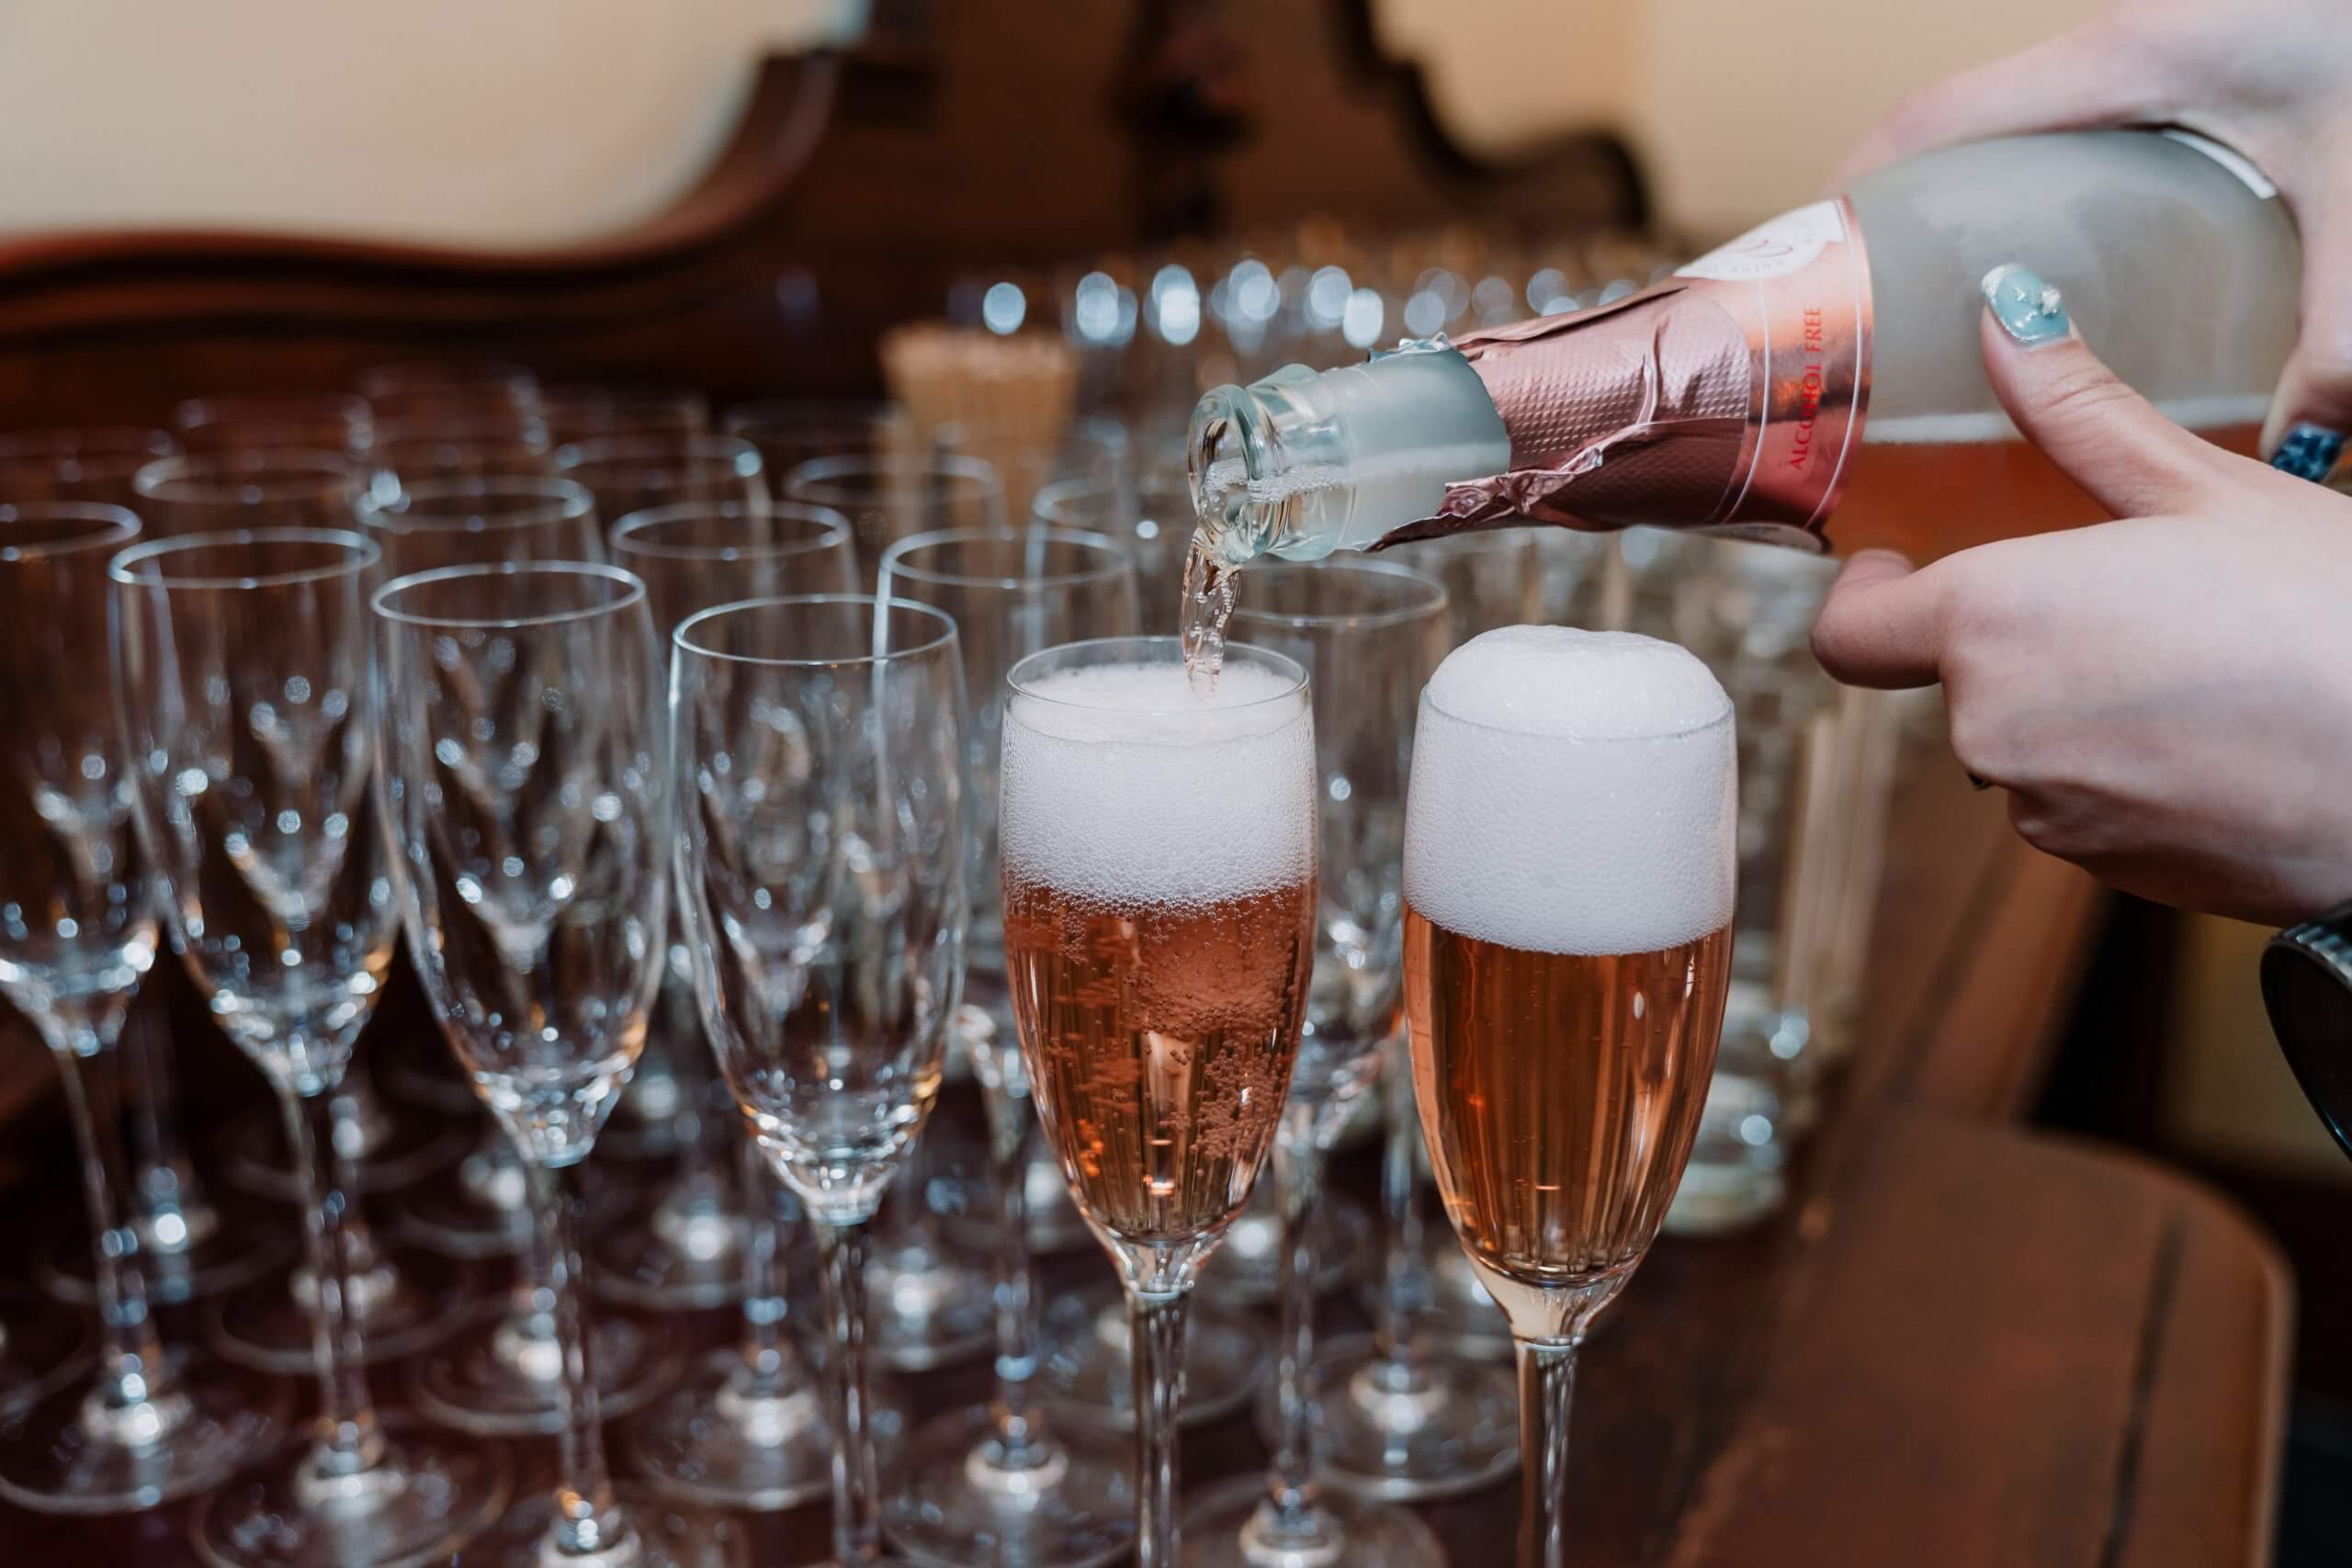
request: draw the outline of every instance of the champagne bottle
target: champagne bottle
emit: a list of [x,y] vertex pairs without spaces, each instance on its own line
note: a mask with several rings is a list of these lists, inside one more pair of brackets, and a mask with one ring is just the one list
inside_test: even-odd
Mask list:
[[1646,289],[1609,304],[1398,349],[1329,373],[1292,365],[1248,387],[1220,386],[1202,398],[1190,426],[1189,462],[1205,563],[1224,574],[1263,553],[1299,558],[1530,520],[1598,529],[1645,524],[1765,538],[1819,550],[1888,546],[1924,560],[1984,540],[2097,521],[2098,506],[2021,439],[1985,383],[1978,338],[1982,277],[2004,263],[2023,262],[2060,289],[2077,327],[2114,369],[2179,423],[2230,448],[2250,452],[2294,333],[2301,252],[2291,221],[2267,179],[2231,151],[2182,132],[2094,131],[2013,138],[1942,150],[1875,173],[1841,196],[1783,214]]

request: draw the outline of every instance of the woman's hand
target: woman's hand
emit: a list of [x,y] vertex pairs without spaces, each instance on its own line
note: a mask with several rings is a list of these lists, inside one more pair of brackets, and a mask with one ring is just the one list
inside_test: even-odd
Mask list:
[[[2352,499],[2225,452],[2176,426],[2106,370],[2029,272],[1984,317],[1984,351],[1993,387],[2023,434],[2122,521],[1971,548],[1917,571],[1893,553],[1863,552],[1847,565],[1818,618],[1814,648],[1831,674],[1854,684],[1891,687],[1944,682],[1955,752],[1971,773],[2010,791],[2010,818],[2026,840],[2129,891],[2183,907],[2285,924],[2352,897]],[[1996,310],[2043,340],[2029,346],[2002,326]]]
[[2333,461],[2352,424],[2352,18],[2326,0],[2121,0],[2101,17],[2033,49],[1951,79],[1903,106],[1849,160],[1841,179],[1936,146],[2006,134],[2131,123],[2178,125],[2217,140],[2249,157],[2278,186],[2301,229],[2304,251],[2301,339],[2283,377],[2261,444],[2267,455],[2297,425],[2316,426],[2295,436],[2303,472]]

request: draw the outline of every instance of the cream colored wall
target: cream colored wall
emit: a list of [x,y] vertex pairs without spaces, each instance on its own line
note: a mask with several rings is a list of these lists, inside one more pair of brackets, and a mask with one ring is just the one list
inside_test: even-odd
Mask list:
[[865,0],[410,0],[362,6],[341,0],[5,0],[0,20],[0,232],[128,226],[249,227],[493,246],[533,246],[607,232],[662,208],[700,175],[735,122],[760,56],[839,35],[863,18]]
[[2095,13],[2098,0],[1381,0],[1385,35],[1425,62],[1447,121],[1479,147],[1499,151],[1553,130],[1601,123],[1627,130],[1651,172],[1666,219],[1698,233],[1729,231],[1815,196],[1846,152],[1871,124],[1905,96],[1957,69],[2001,55]]

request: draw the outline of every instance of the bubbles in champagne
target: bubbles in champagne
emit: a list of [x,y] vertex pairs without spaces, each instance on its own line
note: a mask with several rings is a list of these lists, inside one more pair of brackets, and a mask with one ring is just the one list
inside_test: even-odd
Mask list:
[[1315,819],[1312,716],[1304,693],[1286,674],[1246,660],[1227,669],[1212,695],[1197,696],[1178,663],[1100,665],[1047,675],[1012,696],[1002,736],[1001,848],[1007,873],[1106,905],[1204,904],[1294,886],[1313,875]]
[[1634,634],[1519,626],[1487,633],[1454,650],[1430,682],[1420,705],[1409,793],[1404,872],[1407,900],[1432,921],[1469,937],[1532,952],[1595,955],[1654,952],[1693,941],[1729,922],[1735,882],[1736,766],[1731,703],[1705,664],[1679,646]]

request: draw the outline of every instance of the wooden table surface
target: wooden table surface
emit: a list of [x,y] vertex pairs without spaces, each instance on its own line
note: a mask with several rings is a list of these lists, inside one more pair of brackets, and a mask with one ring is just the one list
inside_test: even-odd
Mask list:
[[[2119,1155],[2023,1132],[2011,1124],[2060,1019],[2092,928],[2097,897],[2079,874],[2025,851],[2007,831],[1997,797],[1969,792],[1955,768],[1919,760],[1901,790],[1860,1051],[1796,1171],[1787,1208],[1769,1224],[1729,1240],[1661,1240],[1582,1359],[1569,1491],[1580,1562],[1680,1568],[1875,1568],[1894,1564],[2143,1568],[2266,1563],[2284,1415],[2290,1290],[2270,1246],[2226,1205],[2177,1177]],[[68,1522],[0,1509],[0,1565],[14,1568],[190,1563],[185,1504],[130,1518]],[[1512,1560],[1518,1483],[1423,1510],[1456,1568],[1495,1568]],[[1239,1419],[1187,1434],[1186,1487],[1264,1464],[1256,1433]],[[823,1557],[823,1510],[744,1521],[762,1568]],[[982,1396],[984,1361],[908,1380],[919,1412],[933,1413]],[[23,1278],[24,1231],[0,1230],[0,1280]],[[522,1486],[545,1484],[548,1460],[542,1444],[522,1450]],[[1360,1325],[1351,1301],[1332,1296],[1323,1307],[1327,1333]],[[1050,1278],[1102,1270],[1092,1257],[1057,1261]],[[700,1324],[715,1344],[729,1331],[723,1312]]]

